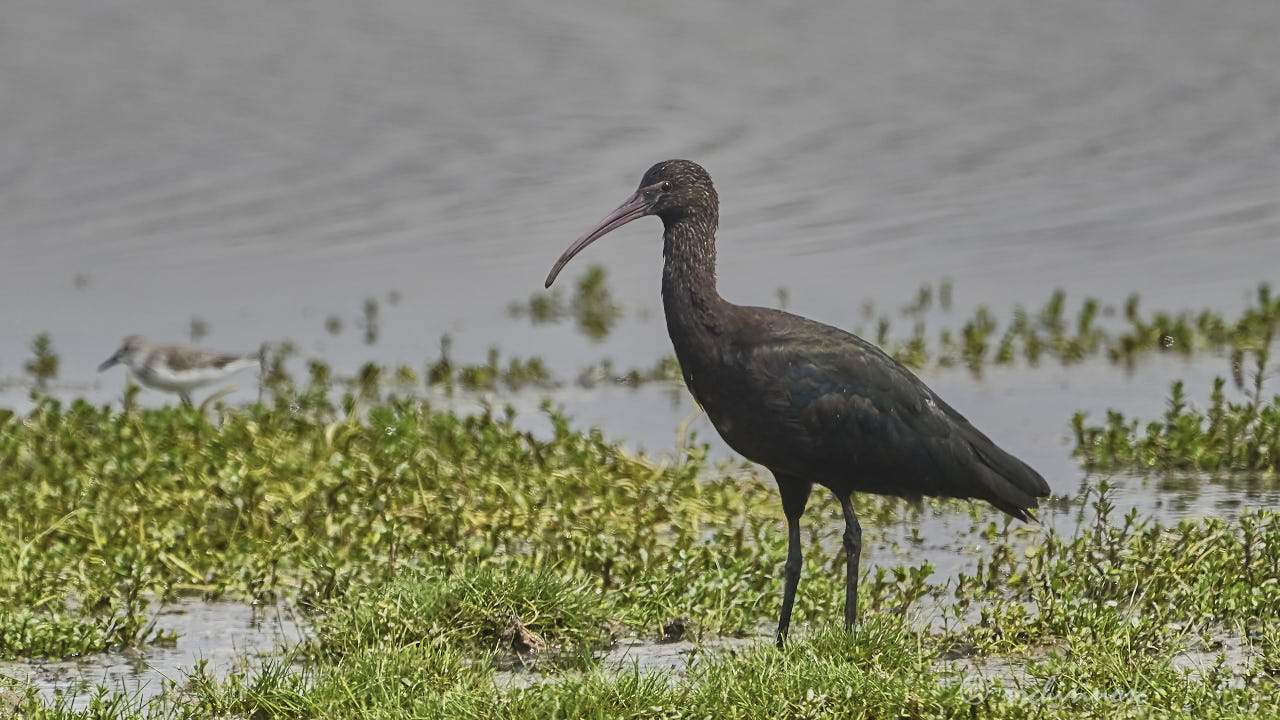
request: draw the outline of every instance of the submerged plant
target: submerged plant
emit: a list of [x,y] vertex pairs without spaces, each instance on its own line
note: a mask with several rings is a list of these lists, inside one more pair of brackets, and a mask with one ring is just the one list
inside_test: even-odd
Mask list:
[[380,331],[379,308],[378,301],[374,298],[367,298],[363,304],[363,315],[360,325],[363,330],[363,340],[366,345],[373,345],[377,343]]
[[[1107,412],[1105,425],[1087,426],[1085,412],[1076,413],[1071,422],[1076,444],[1074,452],[1086,466],[1099,469],[1132,468],[1151,470],[1260,471],[1280,471],[1280,394],[1267,399],[1263,391],[1270,345],[1265,343],[1253,355],[1257,358],[1253,378],[1249,388],[1244,388],[1243,373],[1238,371],[1236,387],[1249,393],[1243,401],[1229,402],[1226,395],[1226,379],[1219,377],[1213,381],[1207,408],[1195,407],[1187,401],[1183,382],[1177,380],[1171,387],[1167,409],[1162,420],[1143,423],[1114,411]],[[1233,357],[1233,365],[1238,368],[1244,365],[1243,352]]]
[[194,316],[190,319],[189,328],[189,337],[193,343],[198,343],[208,335],[209,331],[208,323],[201,318]]
[[472,365],[456,363],[451,359],[452,338],[446,335],[441,337],[441,356],[436,360],[427,364],[425,375],[428,388],[441,388],[449,393],[459,390],[471,392],[481,392],[499,390],[516,391],[528,388],[551,389],[560,386],[542,359],[538,357],[524,358],[512,357],[503,365],[500,351],[496,346],[489,349],[485,363]]
[[601,265],[590,265],[577,282],[572,300],[567,304],[559,290],[535,293],[525,302],[510,302],[507,307],[508,315],[515,318],[528,317],[534,325],[557,323],[572,317],[578,330],[590,340],[599,341],[606,337],[623,314],[622,308],[613,298],[608,286],[606,271]]
[[[1084,299],[1074,317],[1068,314],[1065,292],[1056,289],[1043,306],[1034,312],[1016,305],[1009,319],[1003,322],[981,305],[957,332],[948,326],[939,331],[935,342],[930,342],[924,330],[924,319],[934,305],[935,288],[923,285],[912,302],[901,309],[900,315],[912,321],[913,335],[906,340],[891,336],[892,319],[884,314],[875,319],[874,331],[870,333],[878,345],[909,367],[921,367],[934,363],[943,366],[964,365],[977,375],[987,364],[1006,365],[1022,359],[1033,366],[1047,357],[1070,365],[1098,355],[1131,368],[1145,353],[1175,353],[1187,356],[1202,350],[1253,350],[1270,344],[1280,323],[1280,298],[1273,297],[1268,285],[1259,285],[1254,300],[1234,321],[1212,311],[1142,314],[1138,295],[1129,296],[1121,310],[1092,298]],[[874,313],[864,304],[862,314],[864,322]],[[944,284],[947,294],[949,307],[950,286]],[[1108,319],[1122,317],[1122,324]],[[864,327],[854,331],[862,335]],[[935,294],[942,297],[941,287]]]
[[571,307],[578,329],[590,339],[598,341],[607,336],[622,315],[622,308],[613,300],[607,285],[605,269],[601,266],[592,265],[578,281]]
[[50,337],[47,333],[41,333],[34,338],[31,344],[32,357],[24,365],[24,369],[32,378],[38,390],[46,389],[50,381],[57,378],[60,366],[60,358],[53,349]]
[[557,288],[549,291],[533,293],[525,303],[514,301],[508,304],[508,315],[514,318],[529,317],[533,325],[548,324],[558,322],[569,314],[562,292]]

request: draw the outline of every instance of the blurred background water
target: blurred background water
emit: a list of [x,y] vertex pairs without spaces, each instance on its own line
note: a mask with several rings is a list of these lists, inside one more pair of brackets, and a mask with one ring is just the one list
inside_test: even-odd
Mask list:
[[[803,4],[769,1],[643,4],[552,0],[542,3],[291,0],[270,3],[119,0],[80,4],[11,0],[0,23],[0,285],[3,298],[0,375],[18,375],[31,335],[48,330],[64,360],[63,379],[94,379],[93,369],[128,332],[181,341],[194,314],[208,322],[210,345],[236,349],[287,336],[342,367],[371,358],[410,362],[435,354],[440,333],[452,330],[462,354],[490,345],[569,363],[600,352],[570,334],[510,322],[504,306],[535,291],[563,247],[625,196],[650,163],[674,156],[693,158],[712,171],[722,198],[720,289],[735,301],[772,305],[779,285],[791,288],[793,310],[848,327],[868,297],[892,308],[923,282],[951,276],[960,307],[1042,302],[1051,287],[1118,300],[1137,290],[1149,306],[1237,308],[1251,288],[1280,269],[1280,8],[1269,0],[1213,5],[1187,0],[1050,3],[986,0],[965,3],[868,0]],[[627,228],[583,257],[607,266],[613,287],[627,304],[657,307],[660,247],[656,220]],[[353,332],[331,339],[322,326],[327,314],[357,315],[361,299],[394,291],[403,298],[371,352]],[[607,351],[640,362],[667,351],[664,327],[659,320],[619,334]]]
[[[1039,304],[1053,287],[1114,302],[1139,291],[1147,307],[1236,309],[1280,262],[1280,4],[1249,0],[1219,6],[1186,0],[1050,3],[992,0],[963,3],[869,0],[803,4],[770,1],[636,4],[556,0],[539,3],[423,3],[410,0],[205,3],[137,0],[68,4],[13,0],[0,23],[0,377],[18,377],[32,336],[49,331],[62,358],[61,379],[99,402],[118,397],[124,378],[94,371],[126,333],[143,333],[162,343],[186,340],[193,316],[206,323],[208,346],[235,351],[286,338],[348,373],[367,360],[421,367],[451,332],[459,360],[479,361],[491,344],[513,354],[543,356],[563,375],[607,355],[622,365],[646,365],[670,350],[659,310],[660,229],[656,220],[630,226],[581,256],[567,276],[600,262],[625,307],[647,311],[597,346],[565,327],[538,327],[506,317],[507,302],[540,292],[546,270],[567,244],[629,193],[650,163],[670,157],[694,158],[713,173],[722,198],[720,290],[735,302],[775,305],[778,287],[790,289],[792,311],[852,327],[865,300],[895,309],[923,282],[952,278],[960,317],[979,303],[1005,314],[1016,303]],[[1188,368],[1168,363],[1144,371],[1140,382],[1105,365],[1074,371],[1005,372],[978,384],[962,372],[925,374],[951,402],[1031,455],[1062,435],[1067,414],[1096,400],[1133,412],[1158,410],[1168,378],[1225,373],[1220,362]],[[680,417],[662,392],[609,389],[558,398],[586,421],[658,447],[669,446]],[[380,341],[368,347],[352,327],[364,297],[383,299]],[[323,327],[330,314],[345,318],[348,331],[333,337]],[[10,385],[0,402],[23,406],[26,390]]]

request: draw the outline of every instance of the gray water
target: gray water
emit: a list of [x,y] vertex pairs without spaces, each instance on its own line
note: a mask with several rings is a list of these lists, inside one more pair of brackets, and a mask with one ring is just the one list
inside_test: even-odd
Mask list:
[[277,654],[298,643],[304,635],[294,612],[284,606],[254,606],[231,602],[204,602],[197,599],[186,599],[158,610],[155,620],[157,629],[176,634],[176,641],[170,646],[153,645],[137,649],[93,654],[78,658],[56,661],[0,661],[0,673],[34,685],[50,701],[60,696],[69,707],[84,708],[95,695],[98,687],[139,699],[153,697],[169,689],[181,689],[197,664],[202,663],[211,676],[222,680],[231,672],[253,673],[258,658]]
[[[105,0],[88,4],[11,0],[0,26],[0,405],[23,408],[27,391],[16,383],[32,335],[48,331],[61,358],[63,390],[105,403],[119,397],[123,372],[94,373],[126,333],[182,342],[194,316],[208,324],[207,345],[231,351],[287,339],[346,373],[368,360],[421,367],[450,332],[458,360],[478,362],[491,344],[517,356],[542,355],[562,377],[607,355],[623,367],[649,365],[669,349],[657,298],[660,258],[657,220],[640,222],[609,237],[570,265],[564,283],[592,262],[606,266],[612,290],[634,316],[602,344],[591,343],[566,326],[538,327],[506,317],[506,303],[539,293],[547,270],[565,246],[627,195],[650,163],[670,157],[694,158],[713,173],[722,199],[719,289],[734,302],[773,305],[778,287],[789,288],[792,311],[851,328],[864,301],[896,309],[924,282],[952,278],[957,318],[983,303],[1004,317],[1015,304],[1039,305],[1054,287],[1112,302],[1140,292],[1146,307],[1239,309],[1257,282],[1275,279],[1280,251],[1280,5],[1271,0],[1080,2],[865,0],[850,2],[522,2]],[[1228,368],[1223,358],[1155,359],[1131,373],[1104,363],[991,370],[980,382],[961,370],[925,370],[930,385],[1000,442],[1042,470],[1060,497],[1076,498],[1087,481],[1068,454],[1067,419],[1078,409],[1100,418],[1108,407],[1146,418],[1161,411],[1169,381],[1184,377],[1193,396]],[[655,453],[670,452],[692,405],[660,388],[604,388],[553,394],[576,420]],[[1191,491],[1121,479],[1118,501],[1163,517],[1235,513],[1241,505],[1276,504],[1275,493],[1209,486]],[[948,521],[925,518],[925,556],[955,573]],[[366,347],[354,325],[365,297],[382,299],[382,339]],[[507,397],[533,426],[543,392]],[[692,425],[722,455],[729,455],[703,418]],[[237,378],[234,399],[253,398],[252,373]],[[1049,509],[1046,524],[1069,528],[1073,511]],[[340,336],[323,329],[330,314],[346,321]],[[148,391],[144,402],[173,402]]]
[[[673,156],[694,158],[712,171],[723,202],[719,274],[722,293],[738,302],[773,304],[777,286],[791,288],[793,311],[850,327],[863,300],[894,308],[924,282],[947,276],[955,281],[958,308],[1040,303],[1054,286],[1115,301],[1140,291],[1148,307],[1239,307],[1250,288],[1280,268],[1280,10],[1272,0],[1027,3],[1015,0],[834,2],[605,3],[570,0],[530,3],[298,0],[269,3],[119,0],[84,4],[7,3],[0,33],[0,286],[3,297],[0,376],[18,375],[31,336],[48,330],[63,358],[63,381],[100,382],[104,399],[118,392],[123,378],[93,371],[128,332],[182,341],[194,314],[209,323],[208,345],[235,350],[287,337],[345,369],[371,358],[416,363],[435,354],[440,333],[454,332],[459,354],[477,359],[490,344],[572,368],[606,353],[641,365],[668,349],[661,321],[645,322],[598,348],[563,330],[530,327],[505,318],[505,303],[535,293],[560,250],[629,193],[650,163]],[[656,310],[660,257],[656,219],[617,232],[569,267],[602,262],[624,304]],[[363,298],[402,296],[372,351],[350,330],[333,339],[322,328],[329,313],[354,319]]]

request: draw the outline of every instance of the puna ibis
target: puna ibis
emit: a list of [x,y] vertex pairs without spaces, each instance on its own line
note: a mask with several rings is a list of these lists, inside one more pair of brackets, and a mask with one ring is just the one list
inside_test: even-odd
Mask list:
[[633,220],[655,214],[664,224],[662,295],[667,326],[686,384],[725,442],[744,457],[769,469],[777,482],[787,523],[788,547],[777,642],[785,641],[802,565],[800,522],[814,483],[828,488],[840,501],[845,523],[843,545],[848,558],[844,623],[850,629],[856,621],[861,531],[850,497],[855,492],[912,498],[931,496],[984,500],[1009,515],[1025,521],[1051,489],[1038,472],[991,441],[905,367],[872,344],[849,332],[780,310],[731,304],[717,293],[715,269],[719,200],[708,173],[694,161],[668,160],[647,170],[634,194],[566,249],[545,279],[548,288],[569,260],[594,241]]

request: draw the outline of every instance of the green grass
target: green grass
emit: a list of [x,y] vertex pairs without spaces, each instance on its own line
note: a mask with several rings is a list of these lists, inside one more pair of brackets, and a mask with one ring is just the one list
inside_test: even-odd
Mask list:
[[372,641],[334,660],[317,662],[302,672],[275,661],[253,678],[240,675],[219,683],[199,673],[167,698],[139,708],[115,696],[102,696],[99,706],[77,713],[41,704],[29,695],[23,701],[29,717],[166,717],[559,718],[954,717],[1116,717],[1245,718],[1271,716],[1276,698],[1276,682],[1264,676],[1246,676],[1243,686],[1226,684],[1222,665],[1211,665],[1198,678],[1170,663],[1168,656],[1100,643],[1070,646],[1070,650],[1027,661],[1025,679],[959,679],[939,668],[933,643],[898,618],[871,616],[852,635],[833,628],[809,634],[780,650],[765,642],[736,653],[706,653],[692,667],[677,673],[650,673],[602,668],[566,674],[526,687],[512,688],[496,682],[493,671],[443,644]]
[[[766,481],[716,472],[696,445],[677,461],[661,464],[630,455],[593,432],[578,432],[553,413],[553,433],[542,440],[517,429],[505,415],[460,416],[414,402],[376,405],[349,417],[321,405],[262,406],[229,413],[215,424],[190,408],[115,411],[45,399],[27,416],[0,423],[0,521],[17,531],[0,538],[0,635],[7,656],[62,656],[164,640],[164,629],[148,623],[153,603],[182,592],[256,600],[283,596],[309,613],[310,638],[292,654],[219,679],[198,668],[158,698],[145,700],[102,689],[81,713],[11,683],[5,695],[30,717],[880,717],[1016,717],[1121,716],[1244,717],[1275,700],[1276,608],[1280,606],[1280,519],[1271,510],[1249,510],[1230,523],[1210,518],[1166,526],[1133,514],[1116,519],[1104,483],[1078,509],[1085,520],[1073,535],[976,523],[966,541],[987,547],[976,571],[936,585],[927,566],[904,565],[871,573],[862,582],[863,620],[853,637],[837,628],[844,579],[842,557],[814,546],[836,547],[839,524],[813,520],[796,618],[801,634],[783,651],[758,632],[776,617],[784,545],[775,491]],[[665,620],[686,613],[708,639],[742,632],[759,639],[736,651],[702,650],[683,672],[653,674],[601,662],[611,639],[605,623],[620,623],[635,637],[653,642]],[[1244,664],[1223,659],[1192,677],[1172,660],[1224,636],[1249,637],[1257,657]],[[946,657],[974,658],[1023,668],[1003,681],[956,676]],[[895,502],[862,497],[859,509],[870,524],[899,522],[907,510]],[[825,498],[814,505],[812,519],[833,512]]]
[[312,652],[336,657],[363,650],[370,643],[388,643],[395,646],[426,644],[461,648],[474,655],[528,650],[530,644],[517,632],[520,627],[533,634],[534,646],[568,658],[602,648],[606,641],[604,627],[608,609],[594,590],[548,570],[529,572],[519,563],[511,560],[502,567],[489,564],[442,574],[407,570],[382,584],[354,589],[350,593],[330,599],[319,607],[315,623],[318,639],[309,647]]
[[[493,391],[559,384],[535,359],[455,364],[447,344],[424,372],[367,365],[354,378],[338,379],[317,361],[301,383],[284,374],[285,351],[272,358],[266,403],[244,408],[138,408],[129,393],[121,410],[41,397],[27,414],[0,413],[0,658],[62,658],[174,641],[156,608],[180,595],[288,603],[305,615],[308,639],[296,647],[216,677],[201,663],[152,699],[98,687],[73,711],[70,698],[42,699],[31,686],[0,676],[0,714],[37,718],[435,718],[1254,717],[1276,715],[1280,661],[1280,516],[1271,507],[1169,523],[1115,510],[1105,477],[1065,506],[1079,521],[1070,533],[1003,523],[990,508],[931,500],[923,512],[968,512],[973,523],[955,545],[979,549],[978,566],[942,582],[908,544],[861,579],[861,622],[853,635],[839,627],[845,578],[837,507],[825,492],[815,496],[805,523],[806,553],[791,643],[778,650],[767,633],[779,610],[786,532],[770,478],[710,463],[695,437],[670,459],[647,459],[545,408],[551,431],[536,436],[518,428],[509,409],[459,415],[413,397],[415,385]],[[981,310],[960,334],[897,349],[936,362],[983,366],[1051,355],[1069,363],[1101,352],[1130,363],[1149,350],[1220,349],[1233,359],[1234,402],[1221,379],[1198,410],[1175,385],[1166,416],[1145,426],[1114,414],[1098,428],[1076,417],[1077,452],[1089,469],[1275,471],[1280,410],[1263,393],[1278,303],[1264,290],[1240,318],[1140,313],[1131,300],[1120,331],[1097,320],[1119,314],[1089,301],[1069,320],[1061,294],[1036,313],[1018,312],[1007,326]],[[618,636],[655,644],[669,620],[687,616],[693,631],[689,666],[673,671],[641,671],[609,653]],[[915,510],[891,499],[856,497],[856,508],[869,531],[917,519]],[[578,306],[612,308],[601,276],[580,284]],[[912,319],[949,302],[949,286],[903,310]],[[673,366],[659,362],[633,382],[672,377]],[[360,326],[376,341],[379,310],[373,303]],[[597,380],[620,375],[605,363],[588,369]],[[549,322],[560,315],[530,307],[528,313]],[[607,331],[616,312],[590,321]]]
[[962,575],[956,584],[953,611],[962,612],[973,604],[979,605],[982,619],[965,627],[963,638],[982,652],[1000,652],[1023,645],[1084,641],[1088,644],[1113,643],[1129,649],[1167,650],[1184,645],[1193,635],[1226,631],[1257,632],[1275,621],[1270,609],[1280,604],[1280,516],[1269,510],[1246,510],[1230,525],[1218,519],[1186,520],[1170,527],[1138,516],[1133,510],[1117,524],[1110,522],[1111,507],[1105,483],[1095,493],[1093,525],[1069,538],[1048,531],[1037,545],[1018,555],[1007,545],[998,545],[973,575]]
[[[1021,364],[1035,366],[1050,360],[1068,366],[1099,357],[1131,369],[1142,359],[1156,354],[1186,357],[1207,353],[1230,354],[1236,374],[1243,365],[1241,356],[1269,347],[1280,325],[1280,298],[1272,295],[1269,285],[1261,284],[1238,315],[1231,317],[1209,309],[1145,312],[1136,294],[1117,304],[1086,297],[1073,312],[1069,309],[1066,292],[1057,289],[1038,307],[1017,306],[1004,318],[979,305],[967,319],[951,315],[951,283],[944,281],[937,287],[922,285],[914,300],[893,314],[880,313],[868,302],[851,322],[836,323],[874,342],[908,367],[966,368],[977,377],[990,368]],[[652,382],[677,383],[681,377],[673,355],[667,354],[650,366],[624,367],[607,356],[580,368],[573,379],[556,376],[539,356],[503,358],[497,347],[490,348],[484,363],[464,363],[451,358],[451,338],[444,336],[440,358],[426,365],[427,386],[448,391],[509,391],[531,388],[551,389],[575,382],[585,388],[607,383],[636,386]],[[541,325],[573,320],[577,331],[595,342],[606,338],[625,314],[611,296],[603,269],[593,265],[579,277],[572,300],[567,302],[559,290],[534,293],[528,300],[509,303],[508,314]],[[779,305],[785,305],[790,296],[784,287],[779,290]]]
[[[116,411],[44,398],[30,414],[0,423],[0,524],[12,529],[0,543],[0,656],[62,656],[147,641],[153,631],[144,618],[149,601],[190,593],[264,601],[284,593],[304,604],[321,603],[345,589],[385,579],[406,566],[441,574],[518,561],[522,573],[554,573],[570,586],[621,598],[615,619],[635,627],[654,627],[669,617],[690,611],[712,632],[746,631],[778,608],[774,576],[783,554],[775,489],[766,480],[708,476],[702,448],[696,446],[675,463],[658,464],[628,454],[596,433],[572,431],[563,417],[552,414],[554,434],[542,440],[516,428],[505,415],[458,416],[412,401],[373,406],[359,416],[343,416],[305,392],[294,401],[227,414],[216,424],[190,408]],[[859,506],[868,519],[898,517],[898,504],[867,497]],[[806,601],[800,612],[828,610],[835,600]]]

